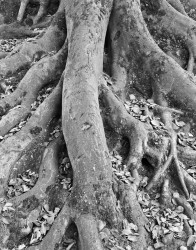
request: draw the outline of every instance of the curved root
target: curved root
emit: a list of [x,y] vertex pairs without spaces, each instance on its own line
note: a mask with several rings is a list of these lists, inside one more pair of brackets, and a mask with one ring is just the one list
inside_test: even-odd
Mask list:
[[18,204],[20,203],[31,196],[33,196],[37,199],[42,201],[45,197],[47,188],[54,184],[55,184],[56,178],[58,174],[58,152],[63,143],[63,139],[62,135],[56,139],[49,144],[45,150],[44,155],[43,153],[43,158],[39,171],[39,176],[37,181],[34,187],[27,192],[19,196],[10,199],[9,202],[13,203],[14,204]]
[[55,51],[55,52],[59,50],[62,46],[65,40],[66,35],[65,24],[65,16],[64,11],[56,13],[56,14],[54,19],[50,26],[47,30],[45,34],[35,42],[31,43],[32,42],[25,42],[14,55],[11,51],[11,56],[8,56],[0,61],[0,75],[1,77],[5,77],[6,75],[15,73],[18,70],[25,67],[29,67],[34,60],[39,60],[41,56],[50,52]]
[[131,185],[123,184],[125,183],[120,183],[119,188],[120,200],[123,211],[125,218],[127,218],[129,222],[136,224],[138,227],[138,232],[139,234],[137,242],[133,243],[134,249],[146,249],[147,245],[146,238],[147,233],[145,229],[145,225],[149,222],[143,213],[143,212],[138,202],[136,195],[136,190]]
[[0,187],[0,196],[4,196],[5,187],[9,177],[9,173],[11,168],[13,168],[15,163],[19,161],[21,154],[29,147],[31,143],[39,138],[44,138],[50,130],[48,126],[52,119],[58,115],[60,110],[61,105],[61,101],[62,81],[60,81],[53,91],[38,108],[22,129],[17,133],[13,136],[8,138],[0,143],[0,158],[2,165],[0,169],[1,182]]
[[20,83],[16,91],[12,94],[0,101],[0,106],[1,114],[7,111],[8,108],[11,108],[18,104],[22,101],[21,105],[17,108],[12,109],[7,115],[3,116],[0,122],[0,136],[4,136],[6,134],[22,120],[25,120],[27,116],[31,113],[31,105],[36,99],[39,90],[45,85],[49,83],[49,81],[54,81],[58,80],[62,73],[64,68],[65,59],[67,54],[67,41],[62,49],[55,55],[50,58],[44,58],[33,67],[29,71]]
[[[71,222],[71,215],[70,210],[66,203],[65,203],[62,209],[55,220],[52,226],[47,234],[44,238],[39,245],[32,246],[28,247],[28,250],[35,250],[39,249],[44,250],[53,250],[57,248],[55,247],[58,247],[61,241],[63,236],[68,228]],[[52,241],[50,240],[53,239]]]

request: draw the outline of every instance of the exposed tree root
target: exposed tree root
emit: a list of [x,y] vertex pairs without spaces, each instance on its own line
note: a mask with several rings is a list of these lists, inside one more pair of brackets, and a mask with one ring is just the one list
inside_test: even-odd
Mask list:
[[[37,207],[33,206],[32,207],[33,210],[39,210],[39,206],[42,205],[43,207],[44,200],[46,201],[48,197],[47,192],[48,188],[55,184],[56,179],[58,174],[58,153],[63,144],[62,135],[49,144],[44,153],[42,163],[40,167],[38,180],[33,188],[29,191],[28,192],[21,195],[13,198],[9,200],[13,205],[15,207],[19,207],[26,202],[30,201],[31,200],[36,200],[37,202]],[[66,229],[70,222],[69,216],[66,216],[61,222],[62,218],[62,212],[65,217],[65,212],[68,213],[68,211],[67,211],[66,212],[64,207],[63,210],[60,215],[60,219],[57,219],[52,229],[53,234],[56,230],[55,240],[59,239],[58,233],[64,232],[64,227]],[[24,236],[25,232],[24,233],[22,228],[20,233],[19,231],[15,232]],[[58,230],[58,226],[62,225],[62,229]],[[26,225],[29,227],[33,226],[30,224],[31,225]],[[44,244],[45,240],[40,245]],[[29,215],[31,211],[29,208]],[[59,242],[55,242],[56,245]],[[66,208],[67,209],[66,205],[64,205]],[[5,242],[6,245],[8,242]],[[17,214],[18,210],[16,210]],[[63,223],[61,224],[59,225],[59,223]],[[27,230],[27,234],[29,233]],[[50,247],[54,247],[53,245]],[[51,234],[50,232],[49,235]],[[47,239],[48,235],[46,238]],[[53,249],[55,248],[50,248]],[[9,237],[8,240],[9,241]]]
[[[28,247],[28,250],[35,250],[39,249],[44,250],[52,250],[56,249],[59,245],[61,241],[63,236],[68,228],[71,222],[70,210],[66,203],[65,203],[61,211],[58,215],[50,230],[44,238],[39,245]],[[50,240],[53,239],[52,241]]]
[[193,165],[195,163],[196,159],[196,151],[188,147],[182,147],[178,146],[178,158],[181,159],[182,163],[184,159],[189,165]]
[[[194,61],[196,57],[196,34],[195,32],[196,22],[192,19],[187,16],[182,15],[171,7],[167,2],[168,1],[164,0],[162,1],[158,1],[158,8],[156,7],[156,18],[153,23],[153,27],[159,34],[163,34],[164,32],[170,36],[172,38],[181,39],[181,41],[185,43],[189,52],[189,60],[187,66],[187,71],[192,72],[194,64]],[[149,3],[153,6],[153,0]],[[164,12],[164,15],[160,14]]]
[[183,207],[184,209],[185,214],[191,219],[196,219],[196,215],[194,215],[193,209],[189,203],[188,203],[184,197],[179,197],[181,196],[177,193],[174,193],[173,196],[175,200],[178,205]]
[[[192,193],[196,194],[196,180],[187,173],[178,157],[177,146],[177,136],[172,126],[172,113],[179,115],[187,111],[195,115],[196,96],[195,78],[182,69],[177,63],[163,52],[154,41],[149,32],[142,16],[139,0],[99,1],[74,0],[72,1],[61,1],[60,9],[44,36],[34,43],[28,43],[15,52],[0,61],[0,73],[2,77],[14,72],[25,66],[32,66],[20,83],[15,92],[0,101],[1,114],[5,114],[0,121],[0,135],[4,135],[29,114],[31,105],[41,88],[51,81],[55,82],[62,76],[58,84],[53,91],[35,111],[22,129],[10,138],[6,136],[0,144],[0,198],[6,197],[6,188],[10,181],[26,170],[31,158],[33,159],[32,167],[40,175],[34,187],[26,193],[9,199],[16,209],[13,213],[13,224],[6,224],[5,235],[10,233],[9,237],[0,243],[0,247],[12,249],[24,241],[29,250],[51,250],[62,249],[63,236],[72,222],[76,225],[79,235],[78,249],[83,250],[104,250],[99,227],[100,221],[109,231],[116,230],[120,237],[128,241],[123,231],[125,222],[139,229],[135,238],[128,243],[132,250],[147,249],[149,243],[148,221],[137,199],[137,194],[143,186],[141,175],[146,171],[149,180],[146,189],[152,197],[162,187],[161,200],[162,208],[169,207],[169,214],[176,205],[183,207],[186,215],[191,219],[195,219],[194,210],[186,199],[192,197]],[[24,220],[28,221],[30,214],[40,214],[44,205],[49,204],[50,198],[55,202],[54,206],[61,209],[48,233],[38,245],[29,246],[29,238],[33,225],[32,220],[29,231],[24,226]],[[161,118],[163,123],[161,128],[154,126],[149,118],[145,123],[135,118],[127,111],[123,103],[134,88],[140,90],[146,99],[151,97],[156,103],[153,112]],[[193,46],[195,37],[194,30],[190,30],[191,35],[182,35],[188,31],[193,22],[186,14],[180,2],[157,0],[155,14],[160,14],[158,10],[167,11],[163,19],[175,12],[178,26],[178,18],[182,16],[182,31],[171,31],[176,36],[181,34],[190,51],[188,70],[192,70],[194,62]],[[104,130],[105,124],[129,143],[119,171],[125,167],[130,179],[122,179],[113,171]],[[69,193],[59,186],[59,153],[67,149],[73,172],[73,184]],[[104,44],[109,23],[109,32],[108,47],[111,60],[111,87],[108,87],[103,77],[103,66]],[[59,117],[62,103],[62,124],[64,140],[61,136],[46,146],[52,126],[52,120]],[[185,216],[185,222],[180,224],[188,237],[194,233],[186,216],[182,214],[181,221]],[[33,65],[37,52],[43,54],[59,50],[64,42],[64,47],[55,55],[45,57]],[[158,225],[149,224],[153,227],[163,225],[155,213]],[[183,152],[186,157],[190,154],[194,161],[196,154]],[[147,159],[147,164],[153,168],[143,166],[142,159]],[[60,197],[52,196],[53,187]],[[67,39],[65,43],[66,36],[64,13],[66,17]],[[8,110],[21,103],[21,108]],[[167,249],[173,248],[165,239]],[[176,240],[175,249],[182,243]],[[163,20],[161,28],[168,28]],[[62,9],[65,2],[65,14]],[[191,21],[188,25],[185,19]],[[172,182],[174,176],[177,182]],[[43,8],[39,11],[43,15]],[[176,26],[171,23],[172,29]],[[149,111],[147,106],[144,112]]]
[[136,168],[139,168],[141,164],[141,161],[144,156],[147,157],[149,156],[155,162],[152,162],[153,166],[155,167],[161,163],[163,159],[168,148],[168,141],[163,139],[161,143],[161,150],[157,147],[152,147],[152,148],[148,145],[148,141],[151,137],[153,133],[152,128],[149,124],[145,124],[136,119],[130,115],[129,115],[124,106],[123,103],[118,100],[112,92],[105,84],[100,84],[101,99],[103,101],[106,108],[105,112],[107,116],[106,118],[111,127],[115,130],[120,134],[128,138],[130,143],[130,150],[127,161],[127,164],[131,171]]
[[49,97],[47,97],[43,103],[42,103],[31,117],[23,128],[15,135],[6,139],[0,143],[0,158],[2,165],[0,169],[1,182],[0,187],[0,195],[2,196],[5,191],[5,187],[9,177],[10,172],[16,163],[19,162],[20,158],[24,152],[30,150],[30,145],[35,141],[39,141],[39,137],[43,143],[45,137],[49,131],[48,125],[52,120],[58,114],[60,110],[61,88],[61,84],[58,84]]
[[75,218],[75,222],[77,226],[79,234],[80,240],[80,249],[83,250],[87,250],[85,249],[91,250],[95,250],[93,249],[99,250],[103,250],[102,244],[99,238],[97,226],[97,223],[94,217],[95,216],[93,216],[89,214],[84,214],[80,215]]
[[[58,174],[58,152],[62,146],[63,142],[62,140],[62,136],[60,136],[52,142],[47,147],[44,152],[42,162],[39,171],[39,177],[34,187],[27,192],[19,196],[9,199],[9,203],[10,202],[16,205],[27,199],[32,196],[39,200],[43,200],[45,198],[47,189],[49,186],[54,185]],[[16,169],[15,168],[15,172],[20,172],[20,170]],[[13,174],[11,178],[14,178]]]
[[[152,38],[147,28],[140,10],[140,5],[139,1],[134,1],[131,3],[127,3],[123,2],[115,4],[113,12],[117,33],[118,31],[119,36],[110,37],[117,44],[118,52],[116,51],[119,55],[117,62],[127,73],[128,77],[126,83],[130,81],[133,85],[140,89],[145,88],[145,94],[149,96],[149,92],[153,92],[153,96],[155,103],[158,103],[158,94],[162,93],[163,97],[170,100],[172,105],[180,104],[185,111],[190,111],[195,112],[195,88],[194,79],[179,66],[159,48]],[[130,10],[129,15],[122,10],[122,6]],[[123,44],[127,44],[130,46],[123,46]],[[129,62],[129,68],[128,66],[126,62]],[[122,11],[121,12],[117,10],[118,8]],[[129,27],[126,30],[125,27]]]
[[29,28],[24,26],[22,26],[17,23],[14,23],[10,24],[4,24],[0,25],[0,39],[10,39],[14,38],[19,39],[27,37],[33,37],[39,34],[39,33],[33,31]]
[[39,90],[49,83],[55,81],[59,79],[63,71],[67,55],[67,40],[62,48],[56,55],[44,58],[37,63],[30,69],[22,80],[19,84],[15,92],[3,99],[0,103],[0,111],[1,109],[0,116],[9,110],[8,109],[12,108],[18,104],[22,104],[18,108],[12,109],[7,115],[3,116],[0,122],[0,126],[1,130],[0,132],[0,136],[4,136],[7,132],[18,124],[21,120],[25,120],[27,116],[31,113],[31,104],[36,100]]
[[184,8],[184,7],[180,1],[181,0],[167,0],[168,3],[174,8],[181,13],[187,16],[188,16]]
[[123,212],[128,221],[133,223],[137,225],[138,226],[138,230],[139,236],[137,241],[133,245],[133,249],[146,249],[147,245],[147,233],[145,229],[145,225],[146,225],[148,221],[146,217],[145,217],[136,197],[136,190],[134,187],[134,183],[133,185],[121,183],[119,186],[119,190],[121,206],[122,206]]
[[44,55],[50,52],[57,52],[62,46],[65,40],[66,35],[65,20],[64,11],[60,12],[56,13],[55,17],[52,22],[50,26],[42,37],[37,40],[33,42],[27,42],[23,44],[21,48],[20,47],[18,51],[15,51],[15,54],[11,54],[11,56],[8,56],[0,61],[0,77],[4,77],[9,74],[12,74],[18,70],[25,67],[29,67],[34,60],[38,60]]
[[160,198],[161,204],[162,204],[166,206],[166,207],[170,207],[172,206],[171,201],[171,197],[172,199],[169,187],[169,179],[165,179],[163,183],[161,195],[161,200]]

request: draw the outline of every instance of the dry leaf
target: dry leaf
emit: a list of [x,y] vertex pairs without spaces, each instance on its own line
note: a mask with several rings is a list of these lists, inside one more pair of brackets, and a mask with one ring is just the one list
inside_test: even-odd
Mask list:
[[196,235],[190,235],[187,241],[187,246],[189,247],[193,245],[196,240]]
[[133,235],[129,235],[127,238],[128,240],[132,242],[136,242],[138,239],[138,237]]
[[157,249],[165,246],[164,245],[164,244],[160,242],[158,242],[154,244],[154,248]]
[[9,223],[9,221],[4,217],[1,218],[1,219],[4,224],[8,225]]
[[151,120],[151,124],[156,127],[160,126],[160,122],[158,120],[154,119],[155,120]]

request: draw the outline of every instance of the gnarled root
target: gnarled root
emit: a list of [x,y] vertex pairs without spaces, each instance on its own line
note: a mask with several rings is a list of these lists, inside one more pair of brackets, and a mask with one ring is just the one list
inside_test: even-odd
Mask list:
[[[47,188],[55,184],[56,179],[59,172],[58,171],[58,151],[60,151],[60,146],[61,148],[63,144],[63,140],[62,135],[56,139],[49,144],[45,150],[43,154],[43,157],[41,165],[39,171],[39,176],[37,181],[34,187],[27,192],[19,196],[10,199],[9,202],[13,203],[14,204],[18,204],[32,196],[39,200],[43,200],[45,198],[46,194]],[[17,168],[14,172],[15,174],[16,175],[16,173],[20,173],[21,170]],[[16,176],[13,176],[13,172],[11,176],[13,180]]]
[[45,34],[34,42],[27,42],[18,48],[18,51],[15,51],[13,55],[12,51],[10,55],[0,61],[0,77],[4,77],[9,74],[12,74],[18,70],[25,67],[29,67],[34,60],[38,60],[44,55],[51,52],[57,52],[62,46],[65,40],[66,34],[65,16],[64,11],[60,11],[62,12],[57,12],[50,26],[47,30]]
[[[158,9],[156,4],[156,13],[154,21],[152,26],[155,31],[160,34],[165,34],[172,38],[180,39],[186,46],[189,52],[189,60],[187,66],[187,71],[192,72],[193,70],[194,65],[194,61],[196,57],[196,32],[195,34],[196,23],[193,19],[188,17],[187,15],[183,15],[175,10],[168,4],[166,0],[162,0],[164,1],[158,1],[159,6]],[[150,5],[148,6],[154,6],[155,8],[153,1],[150,1]],[[164,12],[164,15],[160,14]]]
[[65,62],[67,55],[67,41],[62,48],[56,55],[49,57],[44,58],[34,65],[27,73],[19,84],[16,90],[10,95],[9,95],[0,101],[0,115],[2,115],[10,109],[19,104],[21,104],[17,109],[17,107],[11,110],[5,115],[1,118],[0,123],[0,136],[4,136],[6,134],[22,120],[25,120],[27,116],[31,113],[31,104],[36,100],[39,90],[49,83],[55,81],[59,79],[63,71]]
[[100,97],[103,102],[106,108],[104,112],[106,114],[104,118],[116,132],[128,138],[130,143],[130,150],[127,161],[127,164],[130,170],[131,171],[141,166],[141,161],[144,156],[153,159],[153,164],[156,169],[156,165],[159,165],[162,161],[168,148],[168,139],[163,139],[161,144],[162,148],[161,150],[155,147],[151,148],[148,144],[148,140],[150,140],[153,135],[153,129],[149,124],[145,124],[136,119],[129,114],[126,110],[122,102],[118,100],[109,88],[103,83],[101,83],[100,88]]
[[9,173],[17,162],[19,162],[20,158],[29,148],[31,144],[34,144],[34,142],[39,142],[39,137],[43,143],[50,129],[48,126],[54,117],[56,117],[59,113],[61,105],[61,95],[62,85],[58,84],[53,91],[38,108],[35,112],[27,122],[25,126],[17,133],[15,135],[4,140],[0,144],[0,159],[2,164],[0,170],[1,181],[0,188],[0,196],[4,196],[5,188],[7,182],[9,177]]
[[[46,250],[53,250],[57,247],[58,247],[61,242],[62,238],[63,237],[71,222],[71,215],[70,210],[66,203],[65,201],[65,203],[63,206],[63,207],[54,222],[50,230],[44,238],[39,245],[28,247],[28,250],[35,250],[39,249]],[[50,240],[53,239],[52,241]]]
[[167,1],[171,6],[184,15],[188,16],[184,8],[184,7],[180,1],[181,0],[167,0]]
[[119,186],[119,190],[120,200],[123,211],[125,217],[128,221],[137,225],[138,229],[139,236],[137,242],[134,243],[133,246],[134,249],[146,249],[147,245],[146,238],[147,240],[147,233],[145,227],[145,225],[149,222],[143,213],[143,212],[138,202],[136,194],[136,189],[133,184],[128,184],[120,183]]
[[[27,192],[19,196],[17,196],[8,200],[8,202],[11,202],[16,209],[15,213],[22,213],[22,209],[23,207],[22,205],[26,206],[25,204],[34,200],[36,205],[30,206],[32,207],[28,209],[29,214],[27,216],[31,213],[34,213],[35,210],[39,212],[40,208],[40,206],[43,206],[44,202],[44,201],[48,200],[48,196],[47,191],[51,186],[55,184],[58,173],[58,152],[60,148],[63,144],[62,136],[60,136],[52,142],[49,145],[46,149],[43,155],[43,158],[41,166],[39,172],[39,177],[34,187]],[[19,229],[15,232],[20,235],[22,236],[16,238],[18,239],[25,236],[25,233],[21,227],[21,229],[17,228]],[[9,239],[9,238],[8,237],[8,241],[3,243],[8,245]],[[17,172],[20,173],[21,169],[17,169]],[[16,221],[16,224],[20,224],[21,223]],[[11,239],[15,236],[12,234]],[[10,225],[11,229],[13,225],[14,224]],[[17,220],[18,216],[15,215]],[[30,227],[32,225],[26,225]],[[14,178],[14,176],[11,177]],[[27,234],[29,233],[28,231]]]

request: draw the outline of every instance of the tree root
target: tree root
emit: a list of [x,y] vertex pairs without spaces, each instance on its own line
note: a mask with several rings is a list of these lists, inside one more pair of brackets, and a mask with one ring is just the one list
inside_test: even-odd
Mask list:
[[[56,139],[49,144],[45,150],[42,161],[39,171],[39,176],[37,181],[34,187],[27,192],[19,196],[9,199],[9,203],[10,202],[16,205],[22,202],[32,196],[39,200],[43,200],[46,196],[46,194],[47,188],[54,184],[55,184],[56,179],[59,172],[58,171],[58,152],[63,143],[62,136],[62,135]],[[16,170],[14,171],[21,172],[17,170]],[[13,176],[12,174],[12,178],[14,178]]]
[[[28,250],[35,250],[39,249],[44,250],[52,250],[56,249],[59,245],[61,241],[63,236],[68,228],[71,222],[70,210],[66,203],[65,203],[62,209],[55,220],[52,226],[47,234],[44,238],[39,245],[28,247]],[[50,240],[53,239],[52,241]]]
[[[73,2],[68,2],[66,6],[66,20],[68,33],[69,50],[63,88],[62,120],[64,137],[68,148],[68,152],[73,169],[74,175],[73,190],[71,196],[71,203],[76,205],[79,212],[83,214],[85,211],[90,214],[100,217],[112,225],[116,224],[116,214],[115,198],[112,189],[112,168],[108,150],[106,143],[103,125],[99,110],[98,95],[98,79],[102,72],[104,42],[110,13],[112,6],[112,1],[108,1],[101,6],[97,3],[93,4],[89,1],[87,11],[85,1],[78,1],[76,7]],[[81,20],[77,24],[76,20]],[[81,46],[86,49],[81,50]]]
[[163,203],[163,205],[168,207],[172,207],[171,200],[172,199],[171,194],[169,188],[169,179],[165,179],[163,183],[161,196],[160,199],[162,205]]
[[19,160],[23,152],[28,151],[29,147],[33,141],[37,141],[39,137],[40,138],[44,138],[47,134],[49,130],[48,126],[52,119],[57,116],[61,105],[61,92],[62,88],[61,84],[58,84],[53,91],[38,108],[22,129],[15,135],[6,139],[6,140],[0,143],[0,158],[2,165],[0,169],[1,182],[0,187],[0,196],[4,195],[5,190],[5,186],[8,180],[10,171]]
[[184,213],[191,219],[196,219],[196,215],[194,214],[193,209],[191,206],[184,197],[181,196],[180,197],[178,193],[174,193],[173,196],[174,199],[178,205],[178,206],[182,206],[184,209]]
[[[180,38],[186,45],[189,52],[189,60],[187,66],[187,71],[192,72],[193,70],[194,65],[194,61],[196,57],[196,45],[195,47],[196,39],[196,32],[195,34],[196,22],[191,18],[190,18],[186,15],[182,16],[179,12],[175,11],[167,2],[168,1],[164,0],[162,1],[158,1],[159,3],[159,9],[157,9],[157,18],[155,22],[153,22],[153,29],[154,29],[159,33],[164,34],[164,33],[168,34],[172,39],[174,36],[179,39]],[[164,10],[165,15],[159,14],[159,13],[163,12]],[[151,1],[152,6],[153,5],[153,1]],[[175,15],[175,20],[174,18]]]
[[147,237],[147,233],[145,229],[145,226],[148,222],[147,218],[145,217],[136,197],[136,191],[134,187],[135,186],[127,185],[129,184],[120,183],[119,187],[119,191],[120,199],[121,204],[125,218],[127,218],[129,222],[136,224],[138,226],[138,230],[139,236],[137,242],[134,243],[133,246],[134,249],[146,249],[147,245],[146,239]]
[[97,227],[97,223],[94,217],[95,216],[93,216],[89,214],[82,214],[84,215],[80,215],[74,219],[77,226],[79,234],[80,242],[80,249],[83,250],[87,250],[85,249],[91,250],[95,250],[93,249],[99,250],[103,250],[102,244],[99,237]]
[[12,38],[19,39],[29,37],[34,37],[40,33],[38,33],[33,31],[27,27],[19,25],[18,23],[13,23],[11,24],[4,24],[0,25],[0,39],[14,39]]
[[51,57],[44,58],[39,62],[31,68],[19,84],[16,90],[13,94],[7,96],[7,97],[0,101],[0,111],[1,109],[0,116],[9,110],[8,109],[12,108],[18,104],[21,104],[18,109],[17,107],[11,110],[7,115],[3,116],[0,122],[0,136],[4,136],[6,134],[22,120],[25,120],[27,116],[31,113],[31,104],[36,100],[39,90],[49,83],[49,82],[58,80],[62,73],[64,68],[65,60],[67,56],[67,42],[65,42],[65,46],[55,55]]
[[[195,113],[195,109],[196,101],[194,97],[196,93],[194,79],[186,72],[171,58],[164,53],[153,40],[147,28],[140,9],[140,4],[138,0],[136,0],[131,3],[126,2],[114,3],[113,18],[115,21],[116,29],[118,36],[111,37],[114,41],[118,50],[114,53],[119,55],[116,61],[127,73],[127,79],[125,84],[129,82],[138,89],[145,89],[145,95],[149,96],[153,90],[153,96],[155,103],[158,103],[156,99],[157,93],[162,93],[165,99],[169,100],[174,107],[177,103],[184,111],[191,111]],[[126,13],[122,10],[122,6],[131,11]],[[120,8],[122,12],[118,12]],[[180,15],[184,18],[188,17]],[[170,22],[168,26],[171,26]],[[176,11],[179,16],[180,14]]]
[[181,168],[181,170],[183,174],[185,182],[187,186],[190,191],[191,192],[195,194],[196,194],[196,180],[188,174],[186,170],[183,168]]
[[[12,203],[14,207],[21,207],[21,204],[25,204],[26,201],[27,203],[31,200],[36,200],[37,208],[35,206],[31,206],[34,211],[35,209],[39,210],[39,206],[43,203],[43,201],[48,199],[47,191],[51,186],[55,184],[58,173],[58,153],[63,144],[63,139],[62,135],[61,135],[49,144],[49,145],[45,150],[43,157],[42,163],[39,170],[39,177],[34,187],[27,192],[19,196],[10,199],[7,201]],[[21,231],[21,235],[23,235],[22,230]],[[6,245],[9,242],[5,242]],[[31,213],[30,209],[28,212]],[[19,169],[18,172],[20,172]],[[55,230],[57,229],[52,229]]]
[[184,159],[190,166],[195,164],[196,158],[196,151],[188,147],[182,147],[178,146],[178,158],[183,162]]
[[174,8],[182,14],[186,16],[188,16],[184,8],[184,7],[180,1],[181,0],[167,0],[168,3]]
[[34,60],[34,59],[39,60],[41,56],[50,52],[55,51],[55,52],[59,50],[62,46],[65,41],[66,34],[65,25],[65,17],[64,12],[65,11],[56,13],[55,17],[44,35],[36,41],[32,42],[28,42],[24,43],[20,49],[15,54],[11,54],[11,56],[8,56],[0,61],[0,77],[4,77],[9,74],[12,74],[20,69],[25,67],[29,67]]
[[149,124],[145,124],[136,119],[130,115],[129,115],[124,106],[122,102],[119,101],[108,87],[102,82],[99,89],[100,93],[100,98],[106,108],[104,112],[107,115],[104,117],[113,129],[123,136],[128,137],[130,144],[130,150],[127,159],[127,165],[131,171],[135,169],[138,169],[141,163],[143,157],[150,157],[154,162],[153,166],[159,165],[162,161],[168,148],[168,140],[163,138],[161,146],[161,150],[155,147],[151,148],[148,144],[148,141],[152,135],[151,134],[153,130]]

